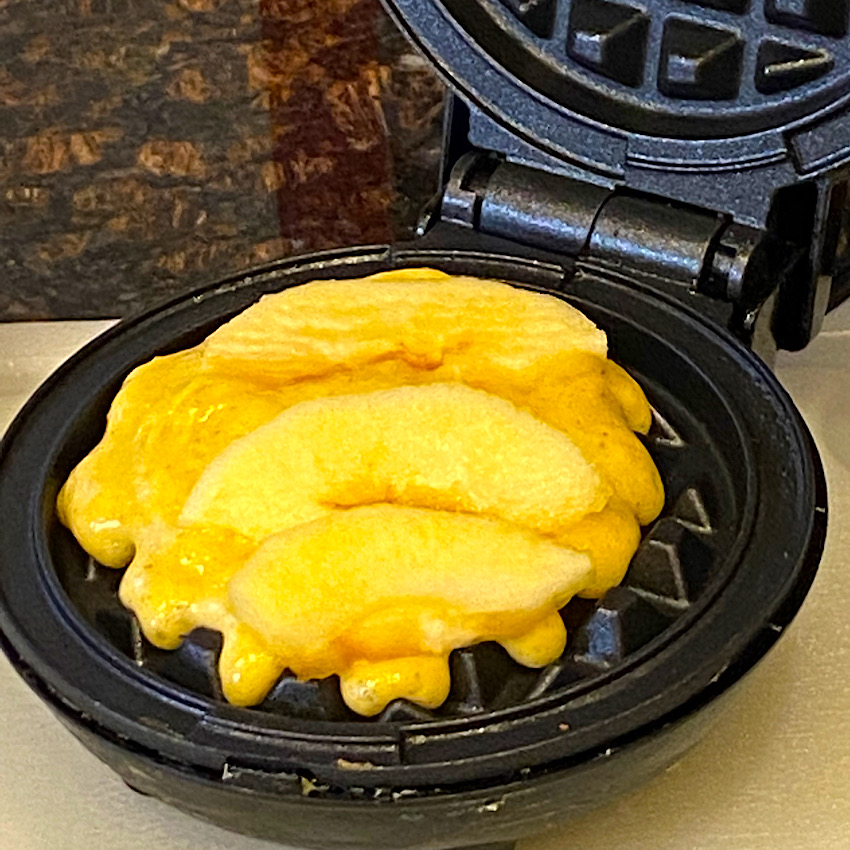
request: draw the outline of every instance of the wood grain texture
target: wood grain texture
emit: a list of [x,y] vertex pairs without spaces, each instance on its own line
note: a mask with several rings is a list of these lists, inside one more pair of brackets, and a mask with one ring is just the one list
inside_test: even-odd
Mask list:
[[0,0],[0,319],[124,316],[171,294],[255,264],[293,253],[408,236],[421,206],[436,189],[442,88],[424,61],[414,53],[384,15],[377,0],[199,0]]

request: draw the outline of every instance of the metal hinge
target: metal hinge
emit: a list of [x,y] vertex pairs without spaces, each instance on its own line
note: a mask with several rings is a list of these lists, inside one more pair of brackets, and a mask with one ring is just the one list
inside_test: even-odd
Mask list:
[[729,217],[650,196],[599,186],[476,151],[464,155],[453,169],[442,196],[439,211],[440,220],[541,249],[575,258],[580,269],[582,263],[601,265],[654,278],[687,291],[726,301],[745,311],[756,309],[769,297],[779,278],[776,266],[781,254],[766,232],[735,223]]

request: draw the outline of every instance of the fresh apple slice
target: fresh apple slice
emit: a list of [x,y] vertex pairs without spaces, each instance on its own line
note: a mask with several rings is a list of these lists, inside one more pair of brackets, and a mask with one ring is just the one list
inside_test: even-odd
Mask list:
[[394,357],[421,368],[436,368],[452,353],[462,353],[482,368],[488,364],[515,371],[531,368],[564,352],[577,350],[607,356],[606,335],[580,312],[560,299],[490,280],[450,276],[427,268],[385,273],[361,279],[316,281],[267,296],[213,333],[202,346],[205,368],[286,382],[321,375],[342,367],[350,369]]
[[[389,505],[375,505],[341,511],[268,538],[229,583],[228,594],[233,613],[261,637],[272,653],[302,678],[340,673],[345,699],[356,711],[373,715],[394,698],[405,697],[433,706],[445,700],[448,679],[446,660],[452,649],[485,640],[502,640],[523,662],[541,666],[557,658],[563,650],[566,632],[556,612],[593,577],[589,558],[499,519]],[[392,658],[404,663],[381,664]]]
[[181,517],[181,525],[208,524],[229,527],[258,541],[269,535],[322,516],[339,507],[386,502],[495,516],[550,534],[605,506],[612,491],[568,437],[503,399],[459,384],[435,384],[314,400],[296,405],[227,448],[207,467],[186,502]]

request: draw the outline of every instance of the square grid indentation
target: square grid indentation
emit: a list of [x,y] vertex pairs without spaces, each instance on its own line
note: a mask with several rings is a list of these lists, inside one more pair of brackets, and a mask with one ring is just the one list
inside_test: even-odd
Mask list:
[[557,61],[571,60],[598,77],[661,100],[764,102],[765,98],[796,89],[828,75],[835,68],[834,45],[850,28],[850,0],[659,0],[642,4],[632,0],[497,0],[525,29],[542,41],[545,51]]

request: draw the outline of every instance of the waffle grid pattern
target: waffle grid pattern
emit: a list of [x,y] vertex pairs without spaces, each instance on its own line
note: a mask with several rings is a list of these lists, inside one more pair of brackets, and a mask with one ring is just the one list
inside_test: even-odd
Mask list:
[[670,105],[669,101],[737,101],[746,106],[761,106],[786,93],[826,79],[836,69],[836,57],[850,26],[850,0],[657,0],[641,5],[615,0],[478,0],[492,7],[489,11],[521,41],[534,40],[533,49],[542,63],[568,72],[575,64],[598,80],[639,97],[650,105]]

